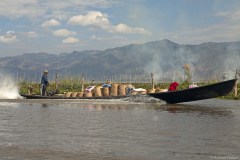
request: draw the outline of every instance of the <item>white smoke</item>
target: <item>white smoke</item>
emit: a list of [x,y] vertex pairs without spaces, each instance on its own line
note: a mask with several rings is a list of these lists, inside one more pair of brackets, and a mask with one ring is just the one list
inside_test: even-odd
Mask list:
[[22,97],[20,96],[18,87],[16,83],[13,78],[9,75],[8,74],[0,73],[0,99],[22,99]]
[[171,42],[167,40],[161,40],[159,45],[161,46],[158,49],[159,53],[155,54],[156,49],[152,51],[148,48],[148,53],[153,53],[148,55],[151,57],[149,62],[145,64],[144,69],[144,71],[150,75],[150,73],[154,73],[155,79],[155,80],[160,81],[180,81],[185,78],[184,77],[184,70],[183,68],[184,64],[189,64],[191,67],[192,75],[195,69],[193,64],[196,63],[198,59],[197,55],[192,54],[191,51],[188,50],[183,47],[176,47],[179,45],[174,46],[174,42]]
[[237,44],[232,44],[234,45],[228,46],[227,51],[227,55],[224,61],[223,75],[225,79],[230,79],[234,78],[236,73],[236,69],[239,70],[240,68],[240,63],[239,65],[240,60],[239,51],[240,53],[239,48]]
[[[231,79],[235,77],[236,69],[240,71],[240,63],[239,65],[240,57],[240,51],[239,42],[223,43],[208,42],[197,45],[186,45],[176,44],[173,42],[166,40],[160,40],[162,41],[148,43],[144,46],[146,46],[143,51],[147,52],[150,58],[145,60],[144,71],[149,74],[153,72],[155,76],[155,79],[171,81],[181,81],[185,79],[185,75],[183,66],[186,64],[190,65],[192,80],[194,82],[213,79],[218,80],[227,79]],[[137,52],[140,53],[141,49]],[[155,53],[157,49],[158,53]]]

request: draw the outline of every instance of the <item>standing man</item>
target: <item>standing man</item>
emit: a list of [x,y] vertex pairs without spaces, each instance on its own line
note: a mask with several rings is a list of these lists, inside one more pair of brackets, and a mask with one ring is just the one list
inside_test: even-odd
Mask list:
[[42,96],[46,96],[46,91],[48,84],[49,84],[47,74],[48,76],[48,71],[46,70],[44,70],[43,73],[41,80],[41,94]]

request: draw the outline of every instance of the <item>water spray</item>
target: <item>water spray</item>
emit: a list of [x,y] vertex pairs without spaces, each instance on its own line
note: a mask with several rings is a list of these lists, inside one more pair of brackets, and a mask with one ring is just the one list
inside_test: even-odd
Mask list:
[[22,99],[22,97],[20,96],[18,87],[13,77],[7,74],[1,73],[0,74],[0,99]]

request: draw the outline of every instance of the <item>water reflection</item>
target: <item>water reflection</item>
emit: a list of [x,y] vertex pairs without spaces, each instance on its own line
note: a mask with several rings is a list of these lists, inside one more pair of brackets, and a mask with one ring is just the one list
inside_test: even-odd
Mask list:
[[163,111],[168,111],[170,113],[198,113],[204,115],[211,115],[226,116],[230,116],[232,115],[232,111],[222,107],[212,107],[201,105],[203,106],[198,105],[178,104],[168,104],[164,105],[157,105],[153,108],[156,110]]
[[[225,107],[216,105],[209,106],[199,103],[201,104],[165,104],[157,103],[149,104],[140,103],[132,107],[132,104],[123,104],[119,103],[113,104],[112,103],[108,104],[97,104],[99,103],[91,104],[87,103],[85,104],[81,104],[79,105],[75,103],[68,103],[70,104],[65,104],[65,106],[70,106],[74,107],[78,106],[86,109],[89,111],[99,111],[114,110],[118,111],[131,110],[138,108],[141,108],[141,110],[147,109],[151,110],[153,109],[157,111],[166,111],[170,113],[198,113],[202,115],[211,115],[226,116],[230,116],[232,115],[232,111]],[[43,103],[42,106],[46,107],[49,104]],[[63,105],[61,104],[55,104],[58,105]]]
[[111,105],[107,104],[95,104],[94,105],[90,104],[90,105],[83,106],[89,110],[87,111],[97,111],[112,110],[117,110],[121,111],[119,110],[124,110],[128,109],[127,105],[115,105],[109,104]]
[[48,104],[44,103],[42,103],[42,107],[44,108],[48,107]]

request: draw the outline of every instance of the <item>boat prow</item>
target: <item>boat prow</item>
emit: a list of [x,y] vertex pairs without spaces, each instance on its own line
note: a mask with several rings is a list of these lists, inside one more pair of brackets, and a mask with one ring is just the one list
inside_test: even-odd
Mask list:
[[171,91],[165,92],[153,93],[147,94],[155,98],[157,98],[167,102],[168,103],[172,104],[177,103],[187,102],[201,100],[219,97],[219,96],[223,96],[227,94],[232,91],[237,79],[233,79],[225,81],[224,81],[217,83],[203,86],[192,88],[180,90]]

